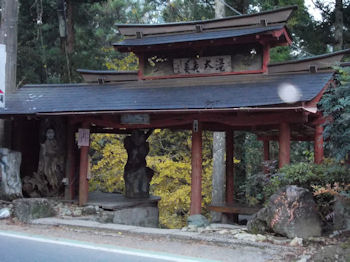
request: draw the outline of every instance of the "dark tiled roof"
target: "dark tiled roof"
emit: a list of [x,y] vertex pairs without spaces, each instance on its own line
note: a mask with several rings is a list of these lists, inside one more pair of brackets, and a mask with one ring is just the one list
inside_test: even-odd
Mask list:
[[58,85],[30,85],[22,88],[12,94],[7,94],[6,101],[6,109],[0,109],[0,114],[28,114],[58,112],[79,112],[98,111],[154,110],[189,109],[208,109],[231,108],[265,106],[283,104],[277,93],[278,87],[285,82],[297,86],[302,94],[301,101],[309,101],[315,97],[332,77],[333,73],[316,73],[314,74],[290,74],[268,75],[249,75],[241,76],[235,75],[227,76],[157,80],[138,81],[109,85],[80,84]]
[[145,37],[137,39],[126,39],[118,43],[112,44],[116,47],[134,47],[139,46],[154,45],[175,43],[188,42],[206,40],[224,39],[224,38],[244,36],[258,34],[276,30],[284,29],[284,25],[278,25],[276,26],[270,26],[254,28],[236,29],[224,30],[208,32],[193,33],[168,35],[162,36],[157,36]]

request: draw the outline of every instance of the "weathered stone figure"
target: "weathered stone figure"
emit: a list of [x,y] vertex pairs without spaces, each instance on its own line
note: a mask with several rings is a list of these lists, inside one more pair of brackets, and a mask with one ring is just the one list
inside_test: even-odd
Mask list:
[[46,139],[44,143],[39,146],[41,146],[39,163],[38,172],[39,173],[43,174],[46,179],[51,190],[50,190],[55,196],[60,190],[61,184],[64,174],[63,175],[64,165],[64,159],[62,155],[60,155],[60,149],[57,143],[55,136],[55,131],[49,127],[46,132]]
[[0,199],[11,200],[22,197],[22,185],[20,177],[21,152],[12,151],[6,148],[0,148]]
[[39,158],[38,171],[34,173],[33,177],[25,177],[23,180],[24,185],[23,187],[24,191],[28,196],[32,197],[55,196],[59,196],[62,190],[62,180],[64,176],[64,156],[61,151],[62,151],[58,144],[56,139],[55,132],[52,128],[48,128],[45,133],[45,142],[40,144],[40,153]]
[[125,191],[126,197],[133,198],[149,198],[149,188],[150,184],[154,171],[146,166],[146,157],[149,152],[149,144],[147,141],[153,130],[149,130],[146,134],[143,130],[134,130],[131,136],[127,136],[124,140],[124,146],[127,150],[128,156],[127,162],[124,169]]
[[61,196],[64,192],[64,187],[62,180],[64,176],[65,161],[66,131],[66,121],[62,118],[47,118],[40,121],[40,149],[38,167],[37,171],[32,174],[34,175],[24,177],[22,181],[23,185],[23,192],[25,196],[34,198],[56,196]]

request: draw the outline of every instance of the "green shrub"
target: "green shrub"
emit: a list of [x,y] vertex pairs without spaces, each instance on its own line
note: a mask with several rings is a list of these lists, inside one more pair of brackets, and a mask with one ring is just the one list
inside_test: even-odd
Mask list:
[[248,204],[255,205],[259,203],[261,204],[268,200],[270,196],[286,185],[296,185],[307,189],[313,192],[315,187],[323,187],[330,184],[339,183],[350,183],[350,168],[330,159],[326,159],[322,164],[315,164],[311,162],[301,162],[294,164],[288,165],[278,170],[270,166],[269,168],[270,173],[266,174],[262,172],[248,176],[246,182],[242,187],[246,194],[246,200]]
[[313,186],[326,186],[327,184],[342,183],[348,183],[350,180],[350,175],[349,177],[350,170],[346,165],[342,165],[334,161],[335,160],[326,159],[322,164],[318,164],[302,162],[295,164],[285,166],[278,171],[278,173],[274,174],[265,186],[264,190],[265,200],[274,193],[280,188],[287,185],[296,185],[308,189],[312,192],[313,190]]

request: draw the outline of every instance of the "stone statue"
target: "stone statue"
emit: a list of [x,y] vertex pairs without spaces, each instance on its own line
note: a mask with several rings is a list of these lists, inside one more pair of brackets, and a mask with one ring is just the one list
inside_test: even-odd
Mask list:
[[154,173],[154,171],[146,166],[146,157],[149,152],[149,143],[146,141],[153,131],[152,129],[145,133],[143,130],[134,130],[131,135],[126,137],[124,140],[124,146],[127,150],[128,156],[127,162],[124,169],[125,191],[126,197],[133,198],[149,198],[149,191],[150,183]]
[[40,153],[39,158],[38,171],[34,173],[33,177],[25,177],[23,180],[24,186],[24,190],[26,194],[32,197],[54,196],[58,196],[62,190],[63,185],[62,180],[64,176],[64,157],[58,144],[55,136],[55,132],[52,128],[48,128],[45,133],[45,142],[40,144]]
[[1,184],[0,191],[0,199],[11,200],[22,197],[22,185],[20,175],[21,153],[5,148],[0,148],[0,186]]
[[37,170],[32,175],[28,175],[22,178],[24,196],[33,198],[44,197],[59,197],[63,195],[65,187],[62,181],[64,177],[65,165],[65,158],[67,141],[66,140],[66,120],[62,117],[48,117],[40,120],[39,136],[40,142],[40,146],[38,166]]
[[44,160],[39,162],[39,170],[43,173],[47,180],[49,185],[56,190],[59,185],[59,179],[63,179],[63,163],[60,163],[61,158],[60,160],[58,156],[57,158],[58,148],[57,142],[55,138],[55,134],[54,130],[50,128],[46,132],[46,139],[44,143],[40,145],[41,149],[41,160]]

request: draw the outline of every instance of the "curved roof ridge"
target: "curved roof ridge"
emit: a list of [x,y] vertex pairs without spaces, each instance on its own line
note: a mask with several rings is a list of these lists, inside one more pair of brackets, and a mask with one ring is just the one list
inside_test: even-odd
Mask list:
[[[182,22],[161,23],[157,24],[114,24],[118,27],[153,27],[160,26],[158,27],[173,25],[192,25],[210,23],[210,22],[219,21],[232,20],[244,18],[248,17],[259,16],[278,12],[288,10],[292,10],[292,11],[297,9],[297,5],[291,5],[293,6],[288,6],[265,11],[256,13],[239,15],[235,16],[230,16],[222,18],[209,19],[205,20],[198,20]],[[289,15],[287,21],[290,17]]]
[[317,60],[325,58],[337,56],[341,55],[350,54],[350,48],[348,49],[340,50],[335,52],[318,55],[313,56],[299,59],[285,61],[281,62],[277,62],[269,64],[269,66],[273,66],[289,64],[297,63],[302,62]]
[[215,29],[230,28],[236,28],[250,26],[259,24],[270,25],[286,23],[292,14],[292,12],[298,7],[294,6],[290,6],[286,7],[252,14],[215,19],[195,21],[171,23],[155,24],[117,24],[119,32],[126,37],[140,37],[148,35],[164,35],[182,32],[195,31],[206,31]]

